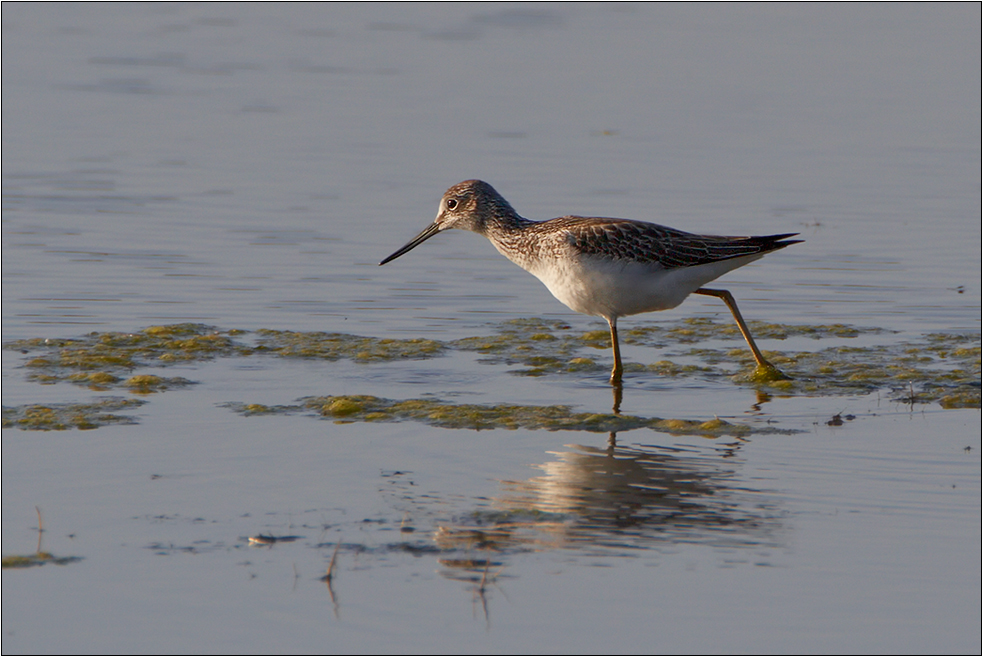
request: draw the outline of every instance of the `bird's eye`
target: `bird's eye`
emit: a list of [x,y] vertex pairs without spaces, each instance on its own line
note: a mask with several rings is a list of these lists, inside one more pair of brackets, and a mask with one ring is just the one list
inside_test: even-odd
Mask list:
[[458,206],[458,202],[457,200],[452,198],[453,199],[448,199],[445,204],[446,209],[453,211]]

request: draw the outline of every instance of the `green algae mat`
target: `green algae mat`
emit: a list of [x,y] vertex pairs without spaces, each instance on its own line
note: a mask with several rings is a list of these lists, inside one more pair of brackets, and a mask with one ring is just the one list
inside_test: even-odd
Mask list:
[[[509,366],[512,375],[540,377],[603,375],[607,372],[610,343],[607,330],[581,331],[559,320],[516,319],[492,326],[489,334],[447,341],[428,339],[385,339],[343,333],[224,329],[199,323],[148,327],[135,333],[95,332],[77,338],[17,340],[2,346],[24,354],[22,367],[28,380],[44,385],[65,383],[114,395],[79,404],[33,404],[3,408],[3,427],[33,430],[87,429],[136,421],[119,411],[136,408],[150,396],[195,385],[194,380],[160,375],[170,365],[226,358],[278,358],[375,363],[438,358],[452,352],[477,353],[476,366],[493,364]],[[764,352],[788,378],[759,375],[735,325],[693,318],[672,323],[643,325],[622,332],[622,344],[660,349],[668,357],[651,362],[625,362],[625,372],[679,379],[725,380],[772,395],[820,397],[882,393],[892,400],[912,404],[936,404],[943,408],[980,408],[981,352],[979,334],[932,333],[904,341],[884,329],[837,325],[783,325],[751,323],[751,330],[759,340],[817,343],[817,349]],[[225,405],[243,416],[307,413],[339,422],[415,421],[446,428],[515,428],[608,431],[645,427],[663,431],[715,435],[748,432],[750,428],[719,421],[701,422],[575,412],[566,406],[477,405],[455,404],[435,399],[388,400],[355,391],[351,395],[328,397],[313,395],[284,406],[266,406],[244,401]],[[861,337],[861,345],[848,344]]]
[[339,423],[356,422],[394,422],[410,420],[441,428],[482,430],[491,429],[534,429],[603,432],[616,432],[646,427],[667,433],[691,435],[720,436],[724,435],[739,436],[755,433],[792,433],[791,431],[772,428],[754,428],[721,420],[698,421],[642,417],[609,413],[577,413],[567,406],[495,405],[453,404],[434,399],[391,400],[367,395],[351,395],[302,398],[297,405],[269,406],[254,404],[229,403],[224,405],[245,416],[312,412]]

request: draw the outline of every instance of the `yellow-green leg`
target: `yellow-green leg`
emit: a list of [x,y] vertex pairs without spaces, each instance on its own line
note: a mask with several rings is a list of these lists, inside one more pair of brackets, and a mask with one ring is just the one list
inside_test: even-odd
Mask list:
[[729,291],[716,289],[700,288],[694,293],[708,296],[712,296],[723,300],[731,311],[742,334],[751,350],[754,357],[759,367],[781,374],[779,370],[765,359],[755,342],[741,314],[733,297]]
[[606,318],[609,324],[614,360],[614,365],[611,373],[610,382],[613,385],[620,385],[622,381],[623,367],[620,352],[616,323],[616,318]]

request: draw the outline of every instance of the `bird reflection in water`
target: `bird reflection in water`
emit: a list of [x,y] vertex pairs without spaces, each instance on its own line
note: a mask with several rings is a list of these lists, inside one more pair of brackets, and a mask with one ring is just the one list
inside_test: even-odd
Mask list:
[[[745,439],[715,440],[689,446],[618,445],[616,432],[611,432],[606,447],[567,445],[563,451],[548,452],[553,458],[536,466],[543,474],[521,481],[502,481],[502,493],[493,500],[494,510],[479,509],[458,522],[438,527],[433,539],[445,557],[440,559],[444,577],[467,583],[489,624],[488,595],[507,576],[508,554],[533,550],[576,549],[613,556],[638,555],[640,550],[667,548],[680,543],[706,545],[727,550],[733,560],[733,550],[754,549],[754,560],[761,559],[761,548],[781,547],[781,511],[761,492],[749,488],[736,470]],[[613,414],[620,414],[622,387],[613,385]],[[769,398],[760,394],[751,412],[758,415]]]
[[505,570],[509,553],[532,550],[583,549],[612,556],[637,555],[639,550],[665,548],[681,543],[706,545],[730,550],[754,549],[754,559],[761,558],[760,548],[781,547],[781,511],[760,492],[749,489],[732,466],[743,442],[715,443],[711,447],[618,446],[613,432],[605,448],[569,444],[564,451],[551,452],[552,459],[536,466],[543,474],[523,481],[502,481],[503,493],[494,499],[495,511],[476,511],[460,523],[439,527],[434,540],[445,554],[457,550],[468,558],[440,560],[446,577],[471,582],[479,580],[483,605],[488,582]]
[[[565,522],[551,524],[548,530],[559,545],[588,544],[598,546],[644,548],[666,543],[686,542],[728,547],[774,545],[778,515],[749,490],[735,483],[736,473],[722,463],[722,454],[694,448],[644,446],[618,447],[612,434],[606,449],[569,444],[566,451],[553,452],[554,459],[537,466],[544,474],[524,481],[504,482],[505,492],[497,501],[501,508],[564,516]],[[724,454],[733,454],[740,444],[723,446]]]
[[583,550],[594,556],[638,556],[640,551],[670,548],[681,543],[704,545],[727,550],[731,562],[735,551],[752,549],[755,561],[762,558],[761,548],[781,547],[781,513],[761,492],[749,489],[731,467],[743,443],[739,438],[725,445],[682,447],[639,446],[619,447],[612,432],[605,448],[569,444],[564,451],[550,452],[552,459],[536,466],[543,474],[526,480],[502,482],[503,493],[493,500],[496,510],[477,510],[458,523],[438,527],[433,539],[445,557],[440,559],[442,576],[469,584],[474,608],[483,610],[486,626],[490,627],[489,596],[492,588],[501,590],[500,581],[506,577],[509,553],[566,549]]

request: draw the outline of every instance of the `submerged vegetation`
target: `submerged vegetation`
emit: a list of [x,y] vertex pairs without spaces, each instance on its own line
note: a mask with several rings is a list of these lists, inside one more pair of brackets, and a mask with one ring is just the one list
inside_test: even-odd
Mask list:
[[886,389],[892,399],[906,403],[937,403],[944,408],[980,408],[980,348],[978,340],[955,334],[930,334],[920,341],[860,348],[852,347],[832,347],[815,352],[799,352],[784,354],[778,360],[779,366],[786,367],[794,380],[778,382],[772,385],[798,394],[819,395],[868,393]]
[[257,332],[259,337],[256,348],[257,352],[268,352],[278,356],[292,358],[316,358],[334,361],[347,358],[360,362],[372,362],[396,360],[430,358],[441,354],[447,348],[441,342],[427,339],[383,339],[339,333],[282,331],[262,329]]
[[46,564],[65,565],[79,561],[81,561],[81,557],[69,556],[71,557],[57,557],[47,552],[40,551],[36,553],[27,555],[12,555],[2,557],[2,568],[26,568],[45,565]]
[[73,429],[88,430],[111,424],[135,424],[136,420],[130,416],[113,414],[117,411],[134,409],[145,403],[142,399],[108,398],[90,403],[66,404],[34,404],[2,408],[2,428],[14,427],[27,430],[58,430]]
[[126,376],[136,369],[214,359],[221,356],[249,355],[251,349],[231,338],[244,332],[234,330],[224,331],[207,325],[186,323],[166,326],[153,326],[136,333],[94,332],[78,339],[48,339],[38,338],[14,341],[4,344],[4,348],[32,355],[23,364],[29,371],[27,379],[43,384],[50,384],[66,381],[96,390],[126,388],[136,392],[152,392],[191,384],[187,379],[146,375]]
[[[118,391],[146,395],[195,385],[189,378],[162,376],[161,369],[221,358],[266,357],[336,361],[344,359],[367,364],[435,358],[454,351],[476,353],[478,364],[506,366],[517,376],[603,376],[609,371],[610,341],[608,330],[580,331],[561,321],[532,318],[503,322],[489,335],[442,341],[430,339],[387,339],[339,333],[262,330],[251,332],[190,323],[149,327],[135,333],[96,332],[74,339],[28,339],[4,343],[4,349],[22,351],[28,380],[43,384],[69,383],[96,391]],[[622,331],[622,346],[660,349],[659,359],[646,364],[633,355],[625,361],[625,374],[731,381],[776,396],[862,395],[883,391],[894,401],[910,404],[937,404],[943,408],[980,408],[981,351],[979,334],[931,333],[913,341],[880,339],[890,331],[842,325],[781,325],[751,322],[751,330],[760,340],[790,340],[798,350],[764,352],[782,372],[757,370],[736,326],[698,317],[667,324],[641,325]],[[349,396],[334,398],[311,397],[301,405],[309,411],[318,399],[326,416],[348,421],[426,421],[437,426],[511,426],[554,428],[618,425],[612,430],[649,419],[572,413],[565,407],[539,407],[533,412],[517,406],[452,406],[433,400],[378,400],[374,397]],[[93,428],[104,424],[132,422],[130,418],[109,413],[138,403],[131,399],[84,404],[30,405],[3,409],[3,426],[30,429]],[[236,408],[242,413],[281,412],[290,408],[239,404]],[[835,340],[836,344],[816,350],[803,349],[803,341]],[[850,345],[848,341],[859,338],[862,344]]]
[[65,565],[76,562],[81,561],[81,557],[74,556],[64,557],[58,557],[42,549],[42,540],[44,531],[40,507],[36,507],[38,522],[37,530],[38,534],[37,546],[34,553],[21,555],[8,555],[2,557],[2,569],[27,568],[46,565],[46,564]]
[[666,433],[713,436],[741,436],[753,433],[792,433],[770,428],[755,428],[718,419],[703,421],[651,418],[609,413],[579,413],[566,406],[498,405],[455,404],[433,399],[391,400],[368,395],[304,397],[296,406],[265,406],[257,404],[227,403],[227,407],[245,416],[312,412],[338,423],[365,422],[393,422],[411,420],[442,428],[482,430],[497,429],[534,429],[600,432],[614,432],[646,427]]

